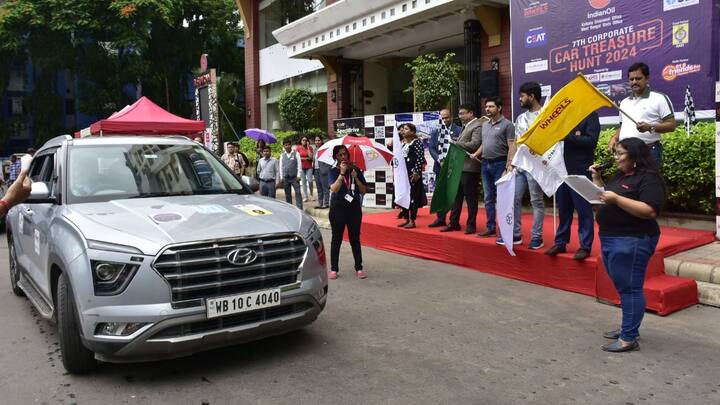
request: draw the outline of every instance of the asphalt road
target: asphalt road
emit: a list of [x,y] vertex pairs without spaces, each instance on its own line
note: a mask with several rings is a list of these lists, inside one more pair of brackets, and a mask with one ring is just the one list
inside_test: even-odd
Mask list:
[[601,333],[619,324],[620,309],[598,303],[591,298],[450,266],[364,248],[368,280],[356,280],[351,273],[349,248],[342,251],[341,277],[331,283],[328,306],[315,323],[303,330],[279,337],[166,362],[131,364],[102,364],[92,376],[70,376],[63,371],[55,329],[39,318],[26,299],[15,297],[9,289],[6,244],[0,241],[0,305],[2,309],[0,335],[0,404],[327,404],[577,404],[720,404],[720,308],[696,306],[664,318],[648,313],[642,327],[641,351],[614,355],[600,351]]

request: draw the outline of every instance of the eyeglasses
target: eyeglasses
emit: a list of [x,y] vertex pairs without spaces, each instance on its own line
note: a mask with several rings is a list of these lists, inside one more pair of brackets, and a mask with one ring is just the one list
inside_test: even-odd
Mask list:
[[628,152],[625,151],[621,152],[615,151],[614,150],[613,155],[616,158],[620,158],[622,156],[627,154]]

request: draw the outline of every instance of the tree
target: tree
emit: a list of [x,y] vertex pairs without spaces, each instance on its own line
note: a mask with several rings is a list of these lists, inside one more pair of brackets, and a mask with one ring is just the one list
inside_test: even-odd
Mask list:
[[407,92],[413,92],[415,111],[435,111],[447,106],[451,97],[454,95],[458,87],[458,79],[461,69],[461,65],[452,61],[455,53],[446,53],[442,59],[432,53],[419,56],[405,65],[411,70],[413,77],[413,86],[405,90]]
[[[28,99],[41,99],[41,87],[55,89],[55,72],[68,69],[78,77],[79,111],[104,118],[134,101],[139,94],[146,95],[173,113],[190,117],[194,109],[190,79],[202,53],[208,53],[219,73],[235,73],[242,76],[244,69],[244,54],[237,44],[242,35],[238,10],[234,0],[16,0],[0,3],[0,60],[10,60],[19,65],[31,59],[36,72],[35,82],[42,85],[35,88]],[[50,127],[50,122],[60,122],[64,107],[60,100],[46,99],[42,105],[33,104],[30,119],[34,129]],[[8,71],[0,61],[1,72],[0,85],[6,81]]]
[[278,100],[278,106],[281,118],[293,129],[297,131],[302,131],[310,127],[317,113],[319,106],[316,98],[312,92],[308,89],[285,88],[281,93]]

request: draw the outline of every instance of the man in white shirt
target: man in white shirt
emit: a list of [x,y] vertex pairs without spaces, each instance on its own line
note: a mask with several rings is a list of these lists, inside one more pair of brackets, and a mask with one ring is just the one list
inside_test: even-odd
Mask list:
[[285,139],[283,142],[284,151],[280,157],[279,172],[281,176],[281,183],[283,184],[286,198],[286,202],[292,204],[292,192],[294,189],[295,197],[295,204],[301,211],[303,208],[303,203],[300,186],[301,170],[302,172],[300,156],[296,151],[292,150],[292,145],[290,139]]
[[673,132],[676,128],[676,124],[673,107],[667,95],[650,89],[649,82],[649,66],[639,61],[628,68],[628,78],[634,95],[625,98],[620,105],[620,109],[632,117],[637,123],[632,122],[629,118],[621,114],[621,126],[612,137],[608,146],[612,152],[616,143],[620,140],[633,137],[641,138],[650,148],[651,156],[655,159],[658,169],[662,169],[662,148],[659,134]]

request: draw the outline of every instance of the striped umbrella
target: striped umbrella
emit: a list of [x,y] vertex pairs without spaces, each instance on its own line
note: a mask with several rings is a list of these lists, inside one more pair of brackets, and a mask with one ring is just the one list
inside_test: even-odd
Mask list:
[[347,135],[342,137],[331,140],[322,145],[318,150],[317,157],[319,161],[333,165],[335,161],[332,155],[333,148],[338,145],[345,145],[348,149],[350,154],[349,159],[355,166],[364,171],[389,166],[393,158],[393,154],[387,147],[364,136],[359,136]]

